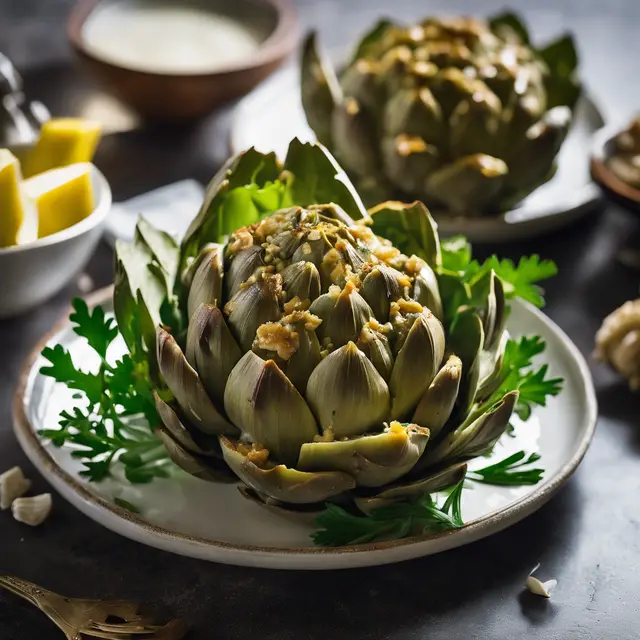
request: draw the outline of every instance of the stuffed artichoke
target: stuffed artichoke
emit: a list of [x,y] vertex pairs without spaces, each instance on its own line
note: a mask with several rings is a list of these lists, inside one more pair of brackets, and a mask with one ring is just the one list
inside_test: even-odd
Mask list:
[[[436,225],[424,205],[388,202],[368,212],[333,157],[321,146],[292,142],[283,167],[273,157],[250,150],[230,161],[208,187],[204,205],[178,248],[173,239],[142,220],[133,244],[118,243],[114,306],[120,331],[133,355],[143,352],[156,383],[155,401],[161,422],[156,430],[173,462],[195,476],[214,481],[243,481],[245,494],[270,505],[310,505],[351,496],[363,509],[453,485],[465,475],[464,461],[489,449],[506,429],[519,393],[515,390],[486,406],[500,383],[501,364],[507,340],[505,298],[501,280],[490,270],[474,284],[473,291],[443,267]],[[381,234],[398,235],[400,249]]]
[[470,18],[429,19],[406,27],[384,20],[377,24],[357,45],[354,56],[338,77],[317,47],[314,32],[305,39],[302,57],[302,101],[306,117],[318,140],[328,147],[351,176],[368,205],[390,198],[423,200],[428,206],[464,215],[498,213],[514,205],[551,178],[555,170],[554,161],[568,131],[580,88],[574,74],[578,59],[572,40],[568,35],[540,50],[533,49],[525,27],[512,13],[486,21]]

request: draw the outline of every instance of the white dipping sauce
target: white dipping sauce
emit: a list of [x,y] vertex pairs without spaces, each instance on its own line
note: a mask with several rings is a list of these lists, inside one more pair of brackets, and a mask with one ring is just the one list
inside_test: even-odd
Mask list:
[[241,63],[251,57],[261,44],[254,34],[235,19],[193,6],[165,4],[155,1],[125,0],[103,3],[93,10],[83,25],[82,38],[86,51],[96,57],[120,66],[148,72],[179,74],[192,74],[213,72],[221,68]]

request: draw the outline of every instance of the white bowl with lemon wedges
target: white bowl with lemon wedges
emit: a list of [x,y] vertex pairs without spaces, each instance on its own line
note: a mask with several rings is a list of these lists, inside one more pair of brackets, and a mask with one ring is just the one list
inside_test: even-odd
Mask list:
[[106,179],[91,161],[100,138],[100,124],[70,117],[45,121],[36,142],[0,149],[0,318],[15,316],[32,309],[58,292],[85,266],[101,237],[105,220],[111,206],[111,191]]

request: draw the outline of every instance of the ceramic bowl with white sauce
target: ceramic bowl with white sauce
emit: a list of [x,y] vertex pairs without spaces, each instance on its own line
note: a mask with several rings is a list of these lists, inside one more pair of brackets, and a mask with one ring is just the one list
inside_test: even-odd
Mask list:
[[298,44],[299,30],[296,15],[290,0],[135,0],[90,0],[79,3],[71,13],[68,24],[68,38],[79,57],[113,94],[143,117],[155,120],[186,120],[203,116],[219,106],[245,94],[275,70]]

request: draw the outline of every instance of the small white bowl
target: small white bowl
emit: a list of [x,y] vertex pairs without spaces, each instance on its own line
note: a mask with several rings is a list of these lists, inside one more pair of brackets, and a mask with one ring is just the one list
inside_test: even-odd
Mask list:
[[[112,199],[110,187],[105,177],[97,168],[93,167],[91,177],[95,206],[94,211],[82,221],[64,230],[32,242],[0,249],[0,318],[12,317],[30,310],[56,294],[82,270],[88,261],[101,237],[106,217],[111,207]],[[31,145],[23,145],[10,148],[19,159]]]

